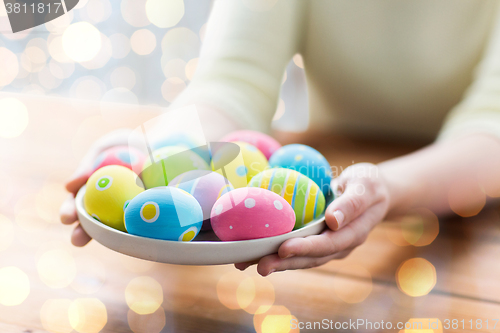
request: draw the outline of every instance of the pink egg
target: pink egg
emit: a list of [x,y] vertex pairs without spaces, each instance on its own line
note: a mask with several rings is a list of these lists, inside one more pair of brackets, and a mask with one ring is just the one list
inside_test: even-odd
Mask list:
[[223,241],[231,241],[255,239],[275,236],[287,233],[293,229],[295,222],[295,216],[294,211],[288,202],[277,194],[266,189],[245,187],[236,189],[225,194],[216,201],[211,212],[211,225],[216,235]]
[[229,133],[219,140],[221,141],[230,142],[241,141],[249,143],[258,148],[265,156],[269,160],[270,156],[278,149],[282,146],[280,143],[270,136],[263,133],[258,132],[249,130],[240,130]]
[[112,165],[120,165],[128,168],[132,170],[139,170],[144,162],[146,156],[139,150],[137,148],[125,146],[115,146],[105,150],[98,155],[94,163],[91,173],[105,166]]

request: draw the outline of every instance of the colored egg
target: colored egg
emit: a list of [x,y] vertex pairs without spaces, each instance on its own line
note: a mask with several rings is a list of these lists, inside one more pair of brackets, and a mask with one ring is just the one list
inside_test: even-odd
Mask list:
[[[220,169],[214,170],[228,179],[235,188],[245,187],[252,178],[254,176],[260,172],[268,168],[268,162],[265,156],[254,146],[245,142],[232,142],[240,148],[238,156],[222,167]],[[218,161],[227,157],[226,155],[231,155],[233,152],[231,145],[222,145],[220,148],[213,152],[212,163],[212,169]]]
[[186,149],[196,148],[197,147],[205,144],[204,142],[190,134],[183,132],[179,132],[177,133],[173,133],[153,142],[152,145],[153,150],[169,146],[177,146],[182,147]]
[[211,221],[212,227],[216,235],[223,241],[231,241],[255,239],[275,236],[287,233],[293,229],[295,221],[295,215],[291,206],[280,196],[266,189],[247,187],[233,190],[225,194],[217,200],[211,212]]
[[301,228],[305,225],[321,215],[325,208],[325,197],[318,187],[318,185],[306,176],[296,171],[283,168],[274,168],[263,171],[253,178],[248,186],[267,189],[283,197],[291,206],[295,213],[295,229]]
[[122,231],[126,231],[123,218],[124,210],[130,200],[140,193],[144,192],[144,187],[139,177],[132,171],[126,167],[115,165],[111,165],[100,168],[91,175],[86,184],[86,190],[84,198],[84,206],[88,214],[103,223],[111,227]]
[[137,148],[125,146],[116,146],[107,149],[100,153],[95,160],[92,169],[92,173],[96,170],[105,166],[110,165],[120,165],[128,168],[132,170],[139,170],[144,162],[146,156],[139,150]]
[[203,223],[202,230],[211,230],[210,219],[210,213],[215,202],[224,194],[234,189],[228,180],[216,172],[200,170],[193,170],[182,174],[172,180],[168,185],[171,186],[182,189],[191,194],[198,202],[201,206],[203,213]]
[[263,153],[268,161],[272,154],[281,147],[280,143],[270,136],[256,131],[246,130],[240,130],[229,133],[219,140],[222,141],[226,141],[230,142],[239,141],[248,143],[256,147]]
[[174,241],[190,241],[194,239],[201,229],[203,218],[202,208],[193,196],[181,189],[173,187],[158,187],[144,191],[131,200],[125,211],[125,226],[128,232],[134,235],[158,239]]
[[210,170],[208,163],[196,153],[190,150],[185,150],[184,148],[176,146],[171,146],[158,149],[152,152],[153,158],[155,162],[152,164],[149,155],[145,161],[142,170],[141,177],[147,189],[160,186],[167,186],[169,182],[182,173],[193,170]]
[[306,145],[298,144],[291,144],[282,147],[275,152],[270,158],[269,163],[271,167],[278,167],[291,169],[299,172],[305,175],[314,181],[320,188],[325,196],[327,195],[330,190],[330,185],[332,178],[331,166],[323,155],[313,148]]

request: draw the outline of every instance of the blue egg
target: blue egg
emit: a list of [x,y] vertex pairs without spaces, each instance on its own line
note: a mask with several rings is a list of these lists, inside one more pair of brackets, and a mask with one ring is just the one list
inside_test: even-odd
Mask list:
[[125,210],[125,227],[130,234],[152,238],[175,241],[190,241],[194,239],[201,229],[203,221],[203,214],[201,206],[193,196],[182,189],[171,187],[157,187],[142,192],[131,200]]
[[290,144],[280,148],[273,154],[269,160],[270,167],[280,167],[294,170],[305,175],[314,181],[320,188],[326,197],[330,192],[330,185],[332,178],[332,173],[330,165],[324,156],[315,149],[306,145],[298,144]]

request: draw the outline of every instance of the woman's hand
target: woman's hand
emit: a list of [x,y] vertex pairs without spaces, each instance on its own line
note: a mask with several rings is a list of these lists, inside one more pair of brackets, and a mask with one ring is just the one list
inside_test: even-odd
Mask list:
[[82,161],[79,167],[70,180],[66,184],[66,188],[70,193],[68,197],[61,207],[60,212],[61,222],[64,224],[72,224],[78,222],[72,234],[71,240],[74,246],[85,246],[91,239],[81,226],[78,220],[75,203],[75,197],[80,188],[86,183],[92,169],[92,166],[98,154],[104,150],[113,146],[122,145],[128,145],[130,130],[124,129],[112,132],[98,140],[91,148]]
[[[309,268],[322,265],[331,260],[344,258],[356,247],[362,244],[366,239],[369,233],[387,215],[390,204],[390,198],[388,186],[381,175],[376,165],[365,163],[353,165],[344,170],[341,175],[332,182],[332,186],[338,197],[326,208],[325,217],[328,229],[319,235],[314,235],[302,238],[295,238],[285,241],[280,247],[278,253],[261,258],[258,262],[257,270],[261,275],[266,276],[273,272],[294,269]],[[236,268],[243,270],[257,262],[235,264]]]

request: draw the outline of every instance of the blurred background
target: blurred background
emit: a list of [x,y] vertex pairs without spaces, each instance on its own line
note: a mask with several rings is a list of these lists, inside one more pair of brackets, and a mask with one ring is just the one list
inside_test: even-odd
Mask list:
[[[167,107],[186,86],[194,74],[203,40],[212,0],[177,0],[173,1],[153,0],[124,0],[120,1],[102,0],[80,0],[76,8],[56,19],[45,24],[23,32],[12,34],[4,5],[0,6],[0,61],[5,70],[0,73],[0,89],[4,91],[67,97],[80,99]],[[283,80],[281,99],[273,123],[274,128],[285,131],[304,131],[308,124],[306,84],[301,56],[297,54],[289,65]],[[87,54],[66,52],[72,48],[76,35],[86,40]],[[79,22],[87,22],[80,25],[73,25]],[[264,1],[260,6],[266,6]],[[66,30],[73,24],[72,29]]]

